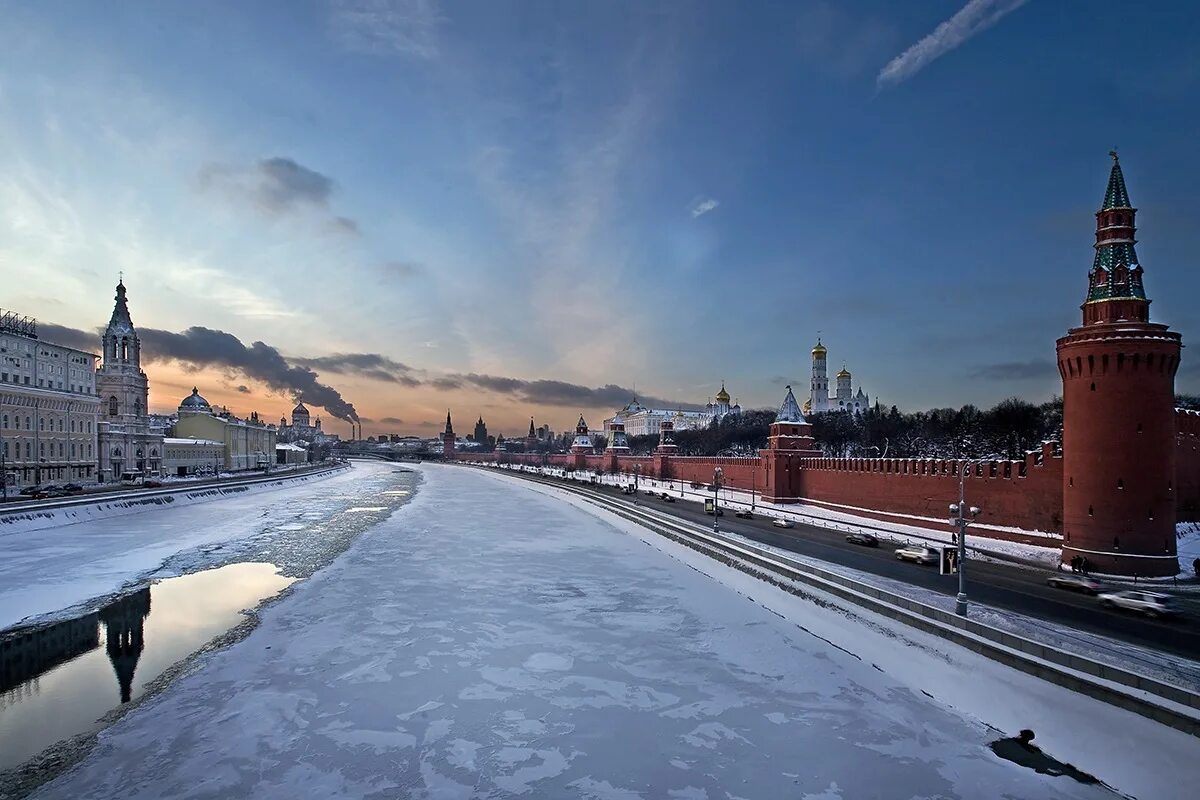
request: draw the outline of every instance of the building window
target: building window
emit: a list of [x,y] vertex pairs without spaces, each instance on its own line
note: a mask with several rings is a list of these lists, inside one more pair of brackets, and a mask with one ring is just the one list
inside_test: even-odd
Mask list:
[[110,396],[109,403],[109,408],[108,412],[109,416],[117,417],[118,411],[118,399],[114,396]]

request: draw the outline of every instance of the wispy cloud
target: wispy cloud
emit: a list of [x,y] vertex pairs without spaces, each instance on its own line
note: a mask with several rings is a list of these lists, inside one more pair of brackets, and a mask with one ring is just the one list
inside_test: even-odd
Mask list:
[[877,87],[882,88],[896,85],[912,77],[933,61],[991,27],[1005,16],[1025,4],[1028,0],[970,0],[965,6],[948,19],[939,24],[935,30],[917,42],[887,64],[877,76]]
[[697,218],[716,209],[719,205],[719,201],[710,197],[696,197],[690,205],[690,213],[693,218]]
[[395,54],[424,59],[434,58],[438,53],[438,29],[443,20],[437,0],[333,0],[331,7],[331,23],[334,36],[344,48],[361,52],[383,55]]

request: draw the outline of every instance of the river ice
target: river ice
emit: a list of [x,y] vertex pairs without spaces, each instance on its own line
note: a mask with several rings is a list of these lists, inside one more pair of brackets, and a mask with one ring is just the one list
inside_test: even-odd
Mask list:
[[[994,756],[987,744],[1003,734],[912,687],[871,662],[839,647],[720,581],[597,515],[505,479],[460,468],[427,466],[415,500],[363,534],[342,556],[262,613],[261,625],[242,641],[203,660],[199,668],[107,729],[89,758],[36,793],[40,798],[465,798],[470,797],[693,798],[1112,798],[1107,788],[1039,774]],[[829,609],[786,596],[812,623],[857,625]]]

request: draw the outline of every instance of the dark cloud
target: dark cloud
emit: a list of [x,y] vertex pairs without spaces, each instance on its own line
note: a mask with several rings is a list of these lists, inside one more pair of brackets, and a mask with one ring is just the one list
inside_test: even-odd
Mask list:
[[437,389],[447,391],[461,388],[463,384],[460,380],[450,377],[439,377],[430,381],[430,385]]
[[420,274],[424,271],[423,266],[415,262],[399,261],[392,261],[384,264],[382,270],[387,274],[400,279],[406,279],[414,277]]
[[[345,400],[336,389],[318,380],[318,375],[311,369],[299,363],[291,363],[275,348],[259,340],[247,346],[235,336],[223,331],[194,326],[180,333],[142,327],[138,331],[142,344],[142,357],[147,362],[179,362],[193,369],[206,368],[234,370],[277,391],[288,394],[294,399],[302,399],[307,404],[324,408],[335,417],[348,421],[360,421],[353,405]],[[47,341],[94,352],[100,351],[101,332],[90,333],[58,325],[39,325],[39,336]]]
[[93,332],[88,332],[51,323],[38,323],[38,336],[41,340],[71,348],[99,354],[103,348],[101,342],[103,329],[97,329]]
[[1035,380],[1051,378],[1056,374],[1056,366],[1054,362],[1044,359],[1034,359],[1029,361],[1013,362],[1005,362],[988,365],[978,368],[971,373],[971,377],[989,380]]
[[399,383],[410,387],[420,385],[421,381],[412,375],[414,370],[409,366],[382,355],[371,353],[337,353],[327,356],[312,358],[292,358],[290,362],[321,372],[329,372],[348,375],[358,375],[379,381]]
[[[259,161],[252,167],[217,164],[207,164],[199,171],[198,180],[201,189],[216,189],[252,205],[264,214],[278,216],[308,209],[328,212],[336,184],[332,178],[286,157],[271,157]],[[360,229],[356,221],[343,216],[330,216],[331,228],[341,233],[357,234]]]
[[[550,379],[528,380],[482,374],[470,373],[450,376],[453,380],[485,390],[512,395],[526,403],[584,408],[618,408],[629,402],[635,395],[634,390],[611,383],[600,387],[591,387]],[[651,407],[695,410],[701,407],[692,403],[684,403],[648,396],[638,396],[639,402]]]
[[397,425],[403,424],[403,420],[399,418],[389,416],[389,417],[380,418],[380,422],[384,424]]
[[247,386],[243,384],[244,385],[239,385],[235,388],[239,393],[243,393],[247,394],[251,393],[251,389]]

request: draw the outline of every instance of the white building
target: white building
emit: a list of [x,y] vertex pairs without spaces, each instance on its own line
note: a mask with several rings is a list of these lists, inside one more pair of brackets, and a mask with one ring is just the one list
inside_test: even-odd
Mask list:
[[310,413],[301,400],[292,411],[292,423],[288,425],[286,417],[281,417],[277,433],[279,441],[288,442],[305,442],[316,445],[331,444],[340,440],[339,435],[325,433],[322,429],[321,418],[317,417],[314,424]]
[[126,289],[121,281],[117,286],[113,314],[102,338],[103,360],[96,374],[96,389],[100,399],[100,415],[98,429],[99,474],[106,480],[119,480],[122,473],[157,474],[161,472],[161,457],[164,435],[160,428],[152,426],[148,410],[148,379],[140,367],[140,340],[132,323],[126,299]]
[[95,354],[42,341],[38,338],[36,324],[32,319],[0,311],[0,477],[9,489],[52,482],[90,482],[96,480],[98,399],[96,393]]
[[819,340],[812,350],[812,374],[810,386],[810,397],[804,407],[804,413],[818,413],[843,410],[858,414],[863,413],[869,406],[869,398],[860,386],[855,393],[852,388],[852,374],[844,367],[837,373],[835,395],[830,398],[827,374],[827,350]]
[[194,386],[193,392],[180,403],[175,431],[178,437],[222,442],[222,469],[232,471],[268,468],[276,462],[276,431],[274,427],[263,422],[253,411],[247,419],[239,419],[224,408],[211,406]]
[[219,473],[224,467],[224,443],[214,440],[189,437],[165,437],[163,443],[163,463],[162,467],[164,475],[184,476]]
[[612,417],[604,421],[605,430],[611,430],[614,423],[622,423],[627,436],[658,435],[662,421],[671,420],[675,431],[706,428],[715,420],[719,420],[728,415],[740,414],[742,410],[740,404],[732,401],[722,382],[721,389],[713,399],[708,402],[703,410],[653,409],[644,406],[635,398]]

